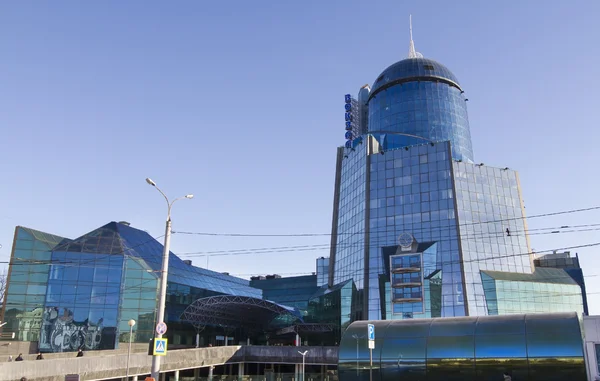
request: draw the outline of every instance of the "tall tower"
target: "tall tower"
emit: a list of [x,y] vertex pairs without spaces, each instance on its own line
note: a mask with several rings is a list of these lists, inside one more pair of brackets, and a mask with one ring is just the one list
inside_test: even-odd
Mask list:
[[474,163],[465,97],[456,77],[442,64],[424,57],[415,51],[411,28],[409,57],[390,66],[379,75],[372,86],[360,89],[357,103],[361,116],[359,134],[338,149],[337,156],[330,259],[330,286],[352,279],[357,291],[353,302],[353,319],[394,319],[496,314],[527,311],[528,305],[518,305],[507,299],[501,304],[499,289],[513,279],[535,282],[543,281],[534,272],[517,172],[504,168],[496,168]]

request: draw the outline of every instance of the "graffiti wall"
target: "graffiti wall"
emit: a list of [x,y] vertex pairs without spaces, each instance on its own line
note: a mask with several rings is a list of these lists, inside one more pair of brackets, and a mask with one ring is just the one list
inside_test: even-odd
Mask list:
[[97,321],[89,321],[89,318],[82,321],[76,321],[73,317],[73,313],[69,308],[47,307],[43,313],[39,343],[39,350],[47,352],[61,352],[76,351],[79,349],[88,350],[111,349],[115,348],[115,339],[116,327],[104,327],[102,317]]

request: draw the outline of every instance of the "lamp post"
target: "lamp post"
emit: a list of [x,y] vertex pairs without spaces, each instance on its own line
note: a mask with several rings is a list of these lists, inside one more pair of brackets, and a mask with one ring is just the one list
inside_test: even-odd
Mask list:
[[352,336],[355,340],[356,338],[356,367],[357,377],[359,374],[359,339],[365,338],[364,337],[364,335],[360,335],[354,334]]
[[[157,322],[160,323],[164,322],[164,316],[166,300],[167,277],[168,273],[168,266],[170,247],[171,225],[171,210],[174,203],[182,199],[192,199],[194,195],[190,194],[177,198],[171,202],[170,201],[163,191],[158,188],[155,182],[149,178],[146,178],[146,182],[157,189],[165,199],[168,207],[165,234],[161,273],[160,293],[159,297]],[[151,377],[158,381],[160,368],[160,356],[153,355],[151,371]],[[156,334],[154,338],[162,338],[162,334]]]
[[302,380],[300,381],[304,381],[305,379],[305,357],[308,352],[308,350],[307,350],[303,352],[298,351],[299,354],[302,355]]
[[131,352],[132,334],[133,327],[136,323],[135,319],[130,319],[128,322],[130,329],[129,341],[128,352],[126,372],[126,381],[130,380],[129,379],[129,372],[130,356]]

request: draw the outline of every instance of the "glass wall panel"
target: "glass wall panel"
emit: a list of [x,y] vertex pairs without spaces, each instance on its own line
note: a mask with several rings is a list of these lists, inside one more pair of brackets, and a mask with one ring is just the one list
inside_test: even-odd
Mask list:
[[118,334],[119,342],[129,342],[129,330],[128,321],[131,319],[137,321],[133,328],[132,342],[148,342],[153,335],[155,323],[155,312],[157,305],[157,294],[158,280],[156,274],[142,261],[137,258],[128,256],[125,260],[125,267],[123,279],[124,286],[121,297],[121,307],[118,328]]
[[583,350],[581,342],[581,336],[574,336],[566,335],[559,331],[554,331],[543,334],[527,334],[527,351],[530,358],[570,357],[583,356]]
[[498,357],[494,358],[476,358],[476,379],[483,381],[494,381],[503,380],[504,373],[508,373],[513,380],[529,380],[529,373],[528,360],[525,358],[505,358]]
[[[470,316],[483,316],[491,314],[525,313],[531,311],[519,309],[525,305],[510,306],[510,311],[503,311],[507,306],[498,305],[503,298],[502,291],[498,289],[497,301],[493,293],[496,289],[489,278],[482,281],[480,270],[498,271],[516,273],[531,273],[533,268],[526,236],[525,216],[522,204],[517,172],[506,168],[496,168],[478,164],[463,162],[452,162],[458,214],[460,222],[460,237],[463,261],[467,269],[466,274],[469,281],[465,284]],[[506,300],[517,301],[528,293],[516,290],[508,293]]]
[[[579,332],[579,321],[576,313],[566,314],[525,315],[516,316],[426,320],[411,320],[375,322],[376,348],[380,348],[379,358],[382,380],[395,380],[407,378],[423,380],[502,380],[505,372],[515,380],[556,380],[585,381],[586,375],[583,353],[583,340]],[[354,322],[348,329],[341,339],[339,358],[340,364],[344,364],[345,373],[356,379],[357,366],[363,368],[368,361],[366,338],[358,336],[366,330],[366,322]],[[428,323],[437,327],[435,332],[444,332],[445,336],[422,336]],[[540,321],[540,325],[530,333],[522,329],[526,320],[528,325]],[[474,324],[482,327],[475,332],[469,328]],[[365,380],[368,374],[358,372]],[[340,372],[340,381],[347,381]],[[461,320],[465,322],[462,326],[456,323]],[[374,356],[377,362],[377,350]],[[568,333],[563,335],[561,329]]]
[[[387,149],[384,155],[371,155],[369,208],[370,214],[369,255],[369,284],[372,292],[369,296],[369,320],[398,319],[463,316],[465,307],[458,242],[458,231],[450,163],[451,151],[449,142],[441,142],[433,145],[429,144],[414,145],[405,149]],[[385,294],[386,283],[379,283],[379,276],[384,275],[394,284],[389,268],[411,268],[411,257],[413,267],[423,278],[419,299],[415,301],[406,300],[394,302],[393,293]],[[403,251],[398,245],[400,236],[411,238],[418,244],[416,252],[422,254],[402,257]],[[431,277],[436,277],[431,288]],[[393,187],[387,187],[391,178]],[[411,292],[407,297],[414,298]],[[400,255],[397,259],[392,255]]]
[[369,186],[374,188],[375,184],[367,184],[367,143],[357,145],[345,155],[341,165],[338,212],[335,260],[333,264],[334,268],[334,284],[339,284],[348,280],[352,280],[357,288],[352,305],[354,309],[352,320],[362,319],[363,300],[365,256],[364,252],[366,217],[366,191]]
[[576,381],[586,381],[587,377],[584,360],[581,356],[574,358],[540,358],[536,359],[532,358],[529,359],[530,372],[530,379],[534,380],[565,381],[563,380]]
[[6,301],[3,312],[4,320],[7,324],[3,328],[3,332],[8,333],[14,332],[16,341],[39,341],[42,327],[42,316],[44,308],[44,301],[48,285],[49,271],[49,266],[36,264],[34,262],[47,262],[51,260],[51,249],[59,244],[64,238],[27,228],[17,227],[9,269],[9,275],[6,293]]
[[477,319],[475,318],[447,318],[449,319],[437,320],[433,320],[431,324],[430,335],[433,336],[474,336]]
[[427,357],[430,359],[441,359],[454,358],[467,359],[475,357],[474,350],[474,336],[449,336],[429,337],[427,341]]
[[427,359],[427,374],[428,380],[441,380],[464,381],[469,381],[474,379],[475,375],[475,362],[471,359],[462,359],[459,358],[455,359]]
[[[44,333],[39,342],[40,351],[57,352],[76,351],[80,349],[93,350],[115,348],[115,341],[117,326],[118,302],[120,298],[120,287],[123,268],[123,257],[116,255],[75,252],[54,251],[52,255],[52,263],[49,267],[52,274],[47,292],[42,324]],[[110,282],[108,273],[113,274]]]
[[527,346],[525,336],[523,333],[518,335],[479,335],[475,336],[476,358],[523,358],[527,357]]

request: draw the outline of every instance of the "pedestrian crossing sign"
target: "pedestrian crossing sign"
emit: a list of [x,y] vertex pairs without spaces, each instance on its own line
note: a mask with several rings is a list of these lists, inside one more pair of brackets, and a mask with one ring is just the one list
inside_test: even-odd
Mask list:
[[160,338],[156,338],[154,342],[154,346],[153,355],[158,356],[165,356],[167,353],[167,339]]

